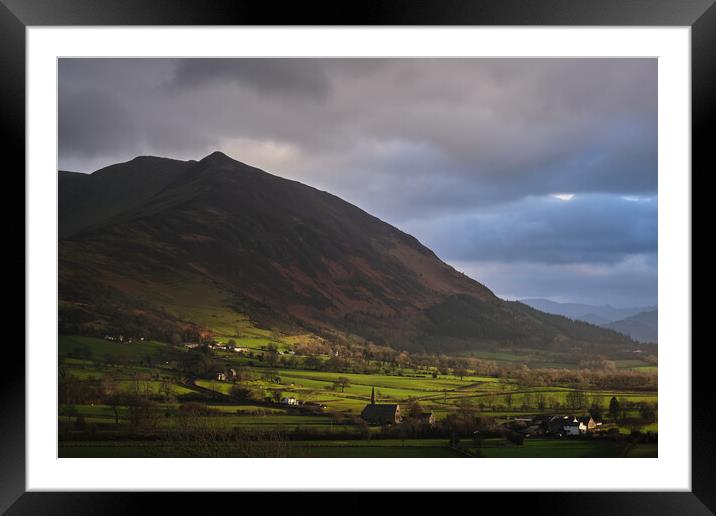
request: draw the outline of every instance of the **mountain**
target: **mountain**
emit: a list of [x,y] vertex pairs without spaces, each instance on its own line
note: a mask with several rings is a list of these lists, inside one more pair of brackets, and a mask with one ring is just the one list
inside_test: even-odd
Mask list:
[[273,175],[215,152],[199,161],[182,161],[143,156],[82,177],[66,171],[59,174],[60,239],[59,259],[60,332],[96,333],[115,331],[166,338],[176,333],[235,336],[248,320],[252,326],[293,334],[308,333],[326,339],[364,344],[371,342],[406,350],[437,352],[516,346],[549,350],[600,350],[628,348],[636,343],[617,332],[541,312],[519,302],[502,301],[483,285],[450,267],[413,237],[329,193]]
[[643,342],[658,342],[658,310],[652,310],[639,313],[621,320],[612,322],[603,326],[629,336],[636,340]]
[[147,157],[138,157],[131,161],[131,165],[119,164],[104,168],[90,175],[65,171],[59,171],[58,205],[59,217],[59,235],[61,239],[69,236],[91,225],[99,225],[122,213],[128,213],[145,203],[175,180],[180,173],[190,167],[192,163],[163,158]]
[[541,298],[532,298],[530,299],[521,299],[520,301],[532,307],[545,312],[553,314],[562,315],[571,319],[584,321],[593,324],[602,326],[612,322],[622,320],[642,312],[653,311],[656,307],[647,307],[615,308],[610,305],[594,305],[574,303],[561,303]]

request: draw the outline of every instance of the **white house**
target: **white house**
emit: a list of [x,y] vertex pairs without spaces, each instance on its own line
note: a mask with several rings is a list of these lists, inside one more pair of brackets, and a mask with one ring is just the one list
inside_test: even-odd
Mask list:
[[285,397],[281,399],[281,403],[283,404],[292,405],[298,405],[298,400],[294,397]]

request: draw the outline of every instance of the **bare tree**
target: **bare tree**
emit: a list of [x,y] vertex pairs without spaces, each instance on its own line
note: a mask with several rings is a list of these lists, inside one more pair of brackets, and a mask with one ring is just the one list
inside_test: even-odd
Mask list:
[[350,386],[350,381],[348,378],[344,377],[338,377],[333,383],[335,389],[341,388],[341,392],[344,392],[346,387]]

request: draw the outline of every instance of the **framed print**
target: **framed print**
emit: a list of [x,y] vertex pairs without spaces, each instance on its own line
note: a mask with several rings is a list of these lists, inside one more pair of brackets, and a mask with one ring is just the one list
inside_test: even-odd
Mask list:
[[226,499],[238,491],[362,491],[457,491],[504,496],[525,509],[571,512],[576,505],[619,514],[710,514],[716,504],[705,348],[692,338],[692,171],[707,162],[705,127],[712,113],[715,8],[710,1],[679,3],[570,2],[380,3],[325,9],[264,10],[249,2],[194,4],[6,1],[1,5],[4,139],[25,173],[26,348],[8,347],[3,392],[1,507],[11,514],[137,513],[150,496],[187,510],[185,498],[165,499],[180,490]]

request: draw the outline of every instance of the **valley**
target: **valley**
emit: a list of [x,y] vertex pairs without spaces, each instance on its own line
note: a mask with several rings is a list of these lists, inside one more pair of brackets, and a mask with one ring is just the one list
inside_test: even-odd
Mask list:
[[591,323],[544,312],[520,302],[502,300],[487,287],[449,265],[412,236],[329,193],[273,175],[215,152],[197,162],[143,156],[87,175],[60,172],[58,404],[59,453],[61,457],[121,456],[214,457],[537,457],[656,456],[658,346]]

